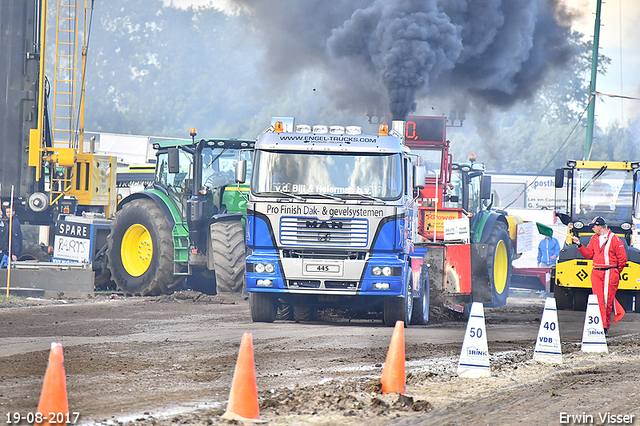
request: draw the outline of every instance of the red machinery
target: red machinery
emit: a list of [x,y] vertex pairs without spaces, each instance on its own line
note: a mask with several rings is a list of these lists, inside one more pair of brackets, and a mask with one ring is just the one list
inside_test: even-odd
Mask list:
[[[418,158],[418,165],[424,165],[427,170],[426,187],[419,192],[418,237],[415,244],[415,253],[423,256],[424,262],[429,263],[430,291],[436,305],[445,305],[458,310],[473,301],[483,302],[489,306],[501,306],[506,303],[511,275],[511,263],[516,235],[516,222],[502,211],[492,210],[490,177],[485,175],[484,165],[475,162],[475,155],[471,157],[469,163],[454,163],[449,152],[449,142],[446,138],[447,117],[432,117],[410,116],[403,124],[405,143]],[[394,129],[400,128],[396,123]]]

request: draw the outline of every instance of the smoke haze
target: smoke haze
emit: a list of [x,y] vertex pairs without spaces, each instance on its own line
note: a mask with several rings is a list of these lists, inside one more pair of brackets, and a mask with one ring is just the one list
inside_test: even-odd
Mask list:
[[382,108],[397,118],[403,118],[415,110],[418,100],[430,96],[472,100],[481,105],[508,106],[533,95],[548,71],[566,63],[574,53],[568,44],[569,28],[568,14],[555,2],[547,0],[477,0],[471,1],[401,0],[349,1],[333,0],[281,1],[237,0],[237,4],[248,18],[248,25],[266,49],[264,67],[273,81],[283,81],[306,68],[321,67],[328,76],[325,89],[336,102],[336,107],[363,111],[369,107]]

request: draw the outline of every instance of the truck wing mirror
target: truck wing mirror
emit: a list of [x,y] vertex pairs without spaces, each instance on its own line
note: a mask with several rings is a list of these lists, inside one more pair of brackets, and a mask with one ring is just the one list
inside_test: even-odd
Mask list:
[[179,149],[174,147],[170,148],[168,148],[168,173],[179,173]]
[[236,183],[241,183],[239,184],[245,183],[246,180],[247,164],[246,160],[240,160],[236,162],[235,169],[235,179]]
[[485,175],[481,178],[480,198],[483,200],[487,200],[491,198],[491,176]]
[[414,177],[413,181],[414,183],[414,187],[418,189],[422,189],[425,188],[426,173],[426,169],[424,166],[420,166],[414,165]]
[[556,169],[555,174],[555,188],[561,188],[563,187],[564,179],[564,169]]

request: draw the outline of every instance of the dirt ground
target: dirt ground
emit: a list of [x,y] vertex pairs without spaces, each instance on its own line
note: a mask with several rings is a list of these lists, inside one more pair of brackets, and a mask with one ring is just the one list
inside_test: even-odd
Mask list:
[[0,303],[0,414],[7,425],[7,414],[36,412],[51,342],[63,344],[70,411],[80,413],[78,424],[203,425],[236,423],[220,418],[226,407],[242,333],[252,333],[261,418],[274,425],[460,425],[567,424],[568,415],[588,415],[584,424],[617,424],[599,416],[633,416],[628,424],[640,424],[640,314],[629,313],[610,330],[609,354],[586,354],[579,351],[585,312],[558,311],[563,353],[563,364],[544,364],[531,360],[545,298],[541,295],[510,297],[506,307],[484,310],[492,373],[490,378],[462,379],[455,374],[467,322],[454,314],[428,325],[405,328],[407,384],[407,396],[381,394],[379,381],[393,329],[383,326],[380,319],[350,320],[327,314],[319,322],[299,323],[280,321],[273,324],[251,323],[247,301],[239,294],[208,296],[193,291],[166,296],[150,298],[129,298],[101,295],[88,300],[43,300],[13,299]]

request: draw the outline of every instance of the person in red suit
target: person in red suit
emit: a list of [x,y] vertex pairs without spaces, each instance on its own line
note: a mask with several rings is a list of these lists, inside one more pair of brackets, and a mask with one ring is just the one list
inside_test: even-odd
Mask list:
[[582,256],[586,259],[593,259],[593,267],[591,275],[592,291],[597,296],[605,333],[607,334],[610,327],[611,315],[620,278],[620,274],[626,265],[627,257],[623,241],[608,228],[605,219],[598,215],[589,224],[593,230],[594,234],[587,246],[582,245],[577,237],[573,236],[572,238]]

